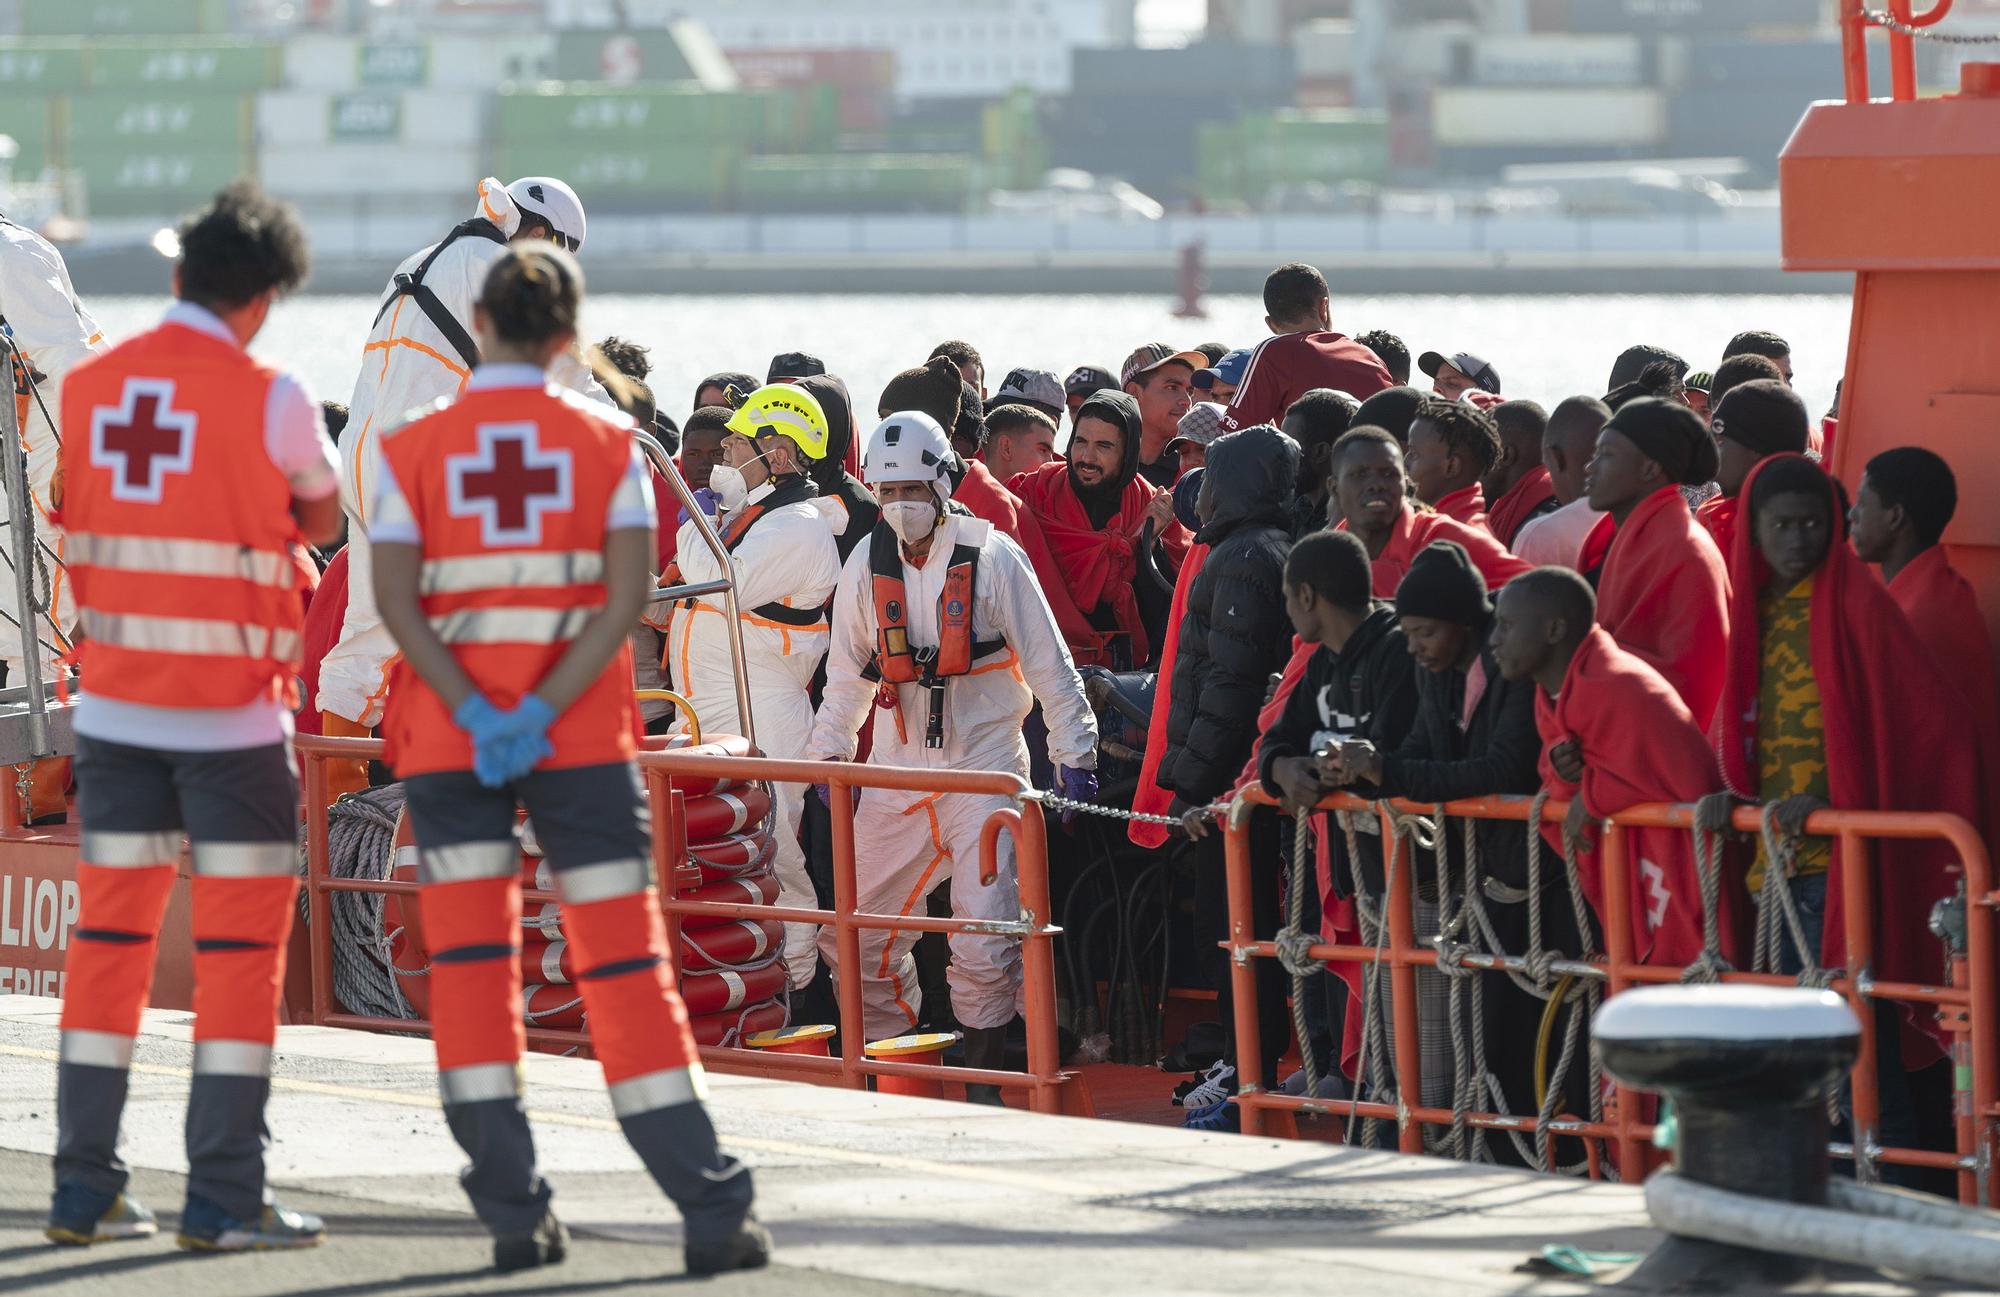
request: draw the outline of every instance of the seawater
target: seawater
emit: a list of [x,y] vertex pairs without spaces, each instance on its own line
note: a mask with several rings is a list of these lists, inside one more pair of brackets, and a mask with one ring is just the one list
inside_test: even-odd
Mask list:
[[[1268,334],[1260,300],[1247,294],[1210,297],[1205,320],[1178,320],[1165,296],[681,296],[602,294],[589,298],[583,336],[623,335],[653,348],[653,387],[663,408],[678,419],[688,414],[696,383],[708,373],[738,369],[762,378],[772,355],[793,350],[813,353],[846,381],[864,425],[885,382],[900,369],[920,364],[939,340],[961,337],[980,349],[993,390],[1013,366],[1044,368],[1062,377],[1082,363],[1114,370],[1142,342],[1253,344]],[[1695,369],[1714,369],[1730,336],[1745,329],[1768,329],[1790,341],[1798,388],[1814,418],[1827,409],[1845,360],[1850,300],[1843,295],[1441,295],[1341,296],[1335,286],[1334,327],[1350,334],[1384,327],[1402,336],[1414,353],[1471,351],[1491,362],[1502,378],[1505,396],[1532,398],[1550,407],[1568,395],[1602,393],[1612,361],[1621,349],[1638,341],[1668,347],[1687,357]],[[359,296],[306,296],[280,303],[252,349],[267,361],[297,371],[320,398],[348,399],[377,301]],[[114,338],[151,325],[167,303],[164,298],[98,297],[87,305]]]

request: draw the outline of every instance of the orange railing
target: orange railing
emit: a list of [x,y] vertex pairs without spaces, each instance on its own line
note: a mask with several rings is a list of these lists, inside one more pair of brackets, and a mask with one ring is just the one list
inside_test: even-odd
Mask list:
[[[1052,939],[1061,931],[1051,924],[1045,826],[1039,810],[997,809],[983,827],[979,863],[982,883],[997,877],[999,836],[1006,832],[1014,843],[1021,909],[1018,920],[1001,922],[857,913],[852,789],[866,788],[1021,797],[1029,790],[1023,781],[1005,773],[925,770],[857,764],[723,757],[678,751],[646,751],[638,756],[653,807],[654,860],[672,948],[679,950],[679,921],[684,915],[813,923],[836,928],[838,966],[848,974],[838,978],[839,1057],[814,1057],[729,1047],[704,1047],[703,1064],[720,1072],[864,1087],[870,1075],[1024,1088],[1032,1110],[1057,1113],[1074,1101],[1073,1076],[1060,1068]],[[864,929],[1003,935],[1022,940],[1027,1072],[991,1071],[865,1058],[859,933]],[[831,911],[679,900],[676,893],[695,881],[684,875],[686,844],[677,779],[826,783],[830,791],[836,905]],[[331,878],[328,874],[328,761],[380,756],[379,740],[299,736],[294,746],[303,760],[307,831],[311,1021],[314,1025],[428,1034],[428,1022],[346,1013],[333,997],[331,912],[324,899],[337,891],[412,896],[421,889],[413,882]],[[588,1031],[528,1027],[530,1044],[562,1048],[589,1045]],[[554,892],[526,888],[524,903],[558,903]]]
[[[1866,102],[1870,96],[1867,40],[1869,28],[1881,24],[1870,14],[1883,12],[1895,23],[1907,28],[1924,28],[1936,24],[1950,13],[1954,0],[1935,0],[1925,12],[1915,13],[1912,0],[1886,0],[1886,10],[1871,11],[1868,0],[1841,0],[1840,22],[1843,42],[1845,99],[1851,103]],[[1908,32],[1885,26],[1890,52],[1891,99],[1906,102],[1917,97],[1914,40]]]
[[[1961,1200],[1993,1205],[1990,1178],[2000,1124],[2000,1021],[1996,1021],[1995,909],[2000,906],[1985,845],[1973,828],[1957,816],[1830,810],[1811,815],[1806,830],[1839,840],[1842,896],[1863,901],[1844,905],[1847,965],[1831,986],[1850,1001],[1861,1024],[1862,1046],[1851,1076],[1856,1153],[1865,1161],[1954,1170]],[[1393,1076],[1403,1104],[1333,1101],[1270,1093],[1262,1075],[1253,958],[1278,958],[1277,944],[1252,932],[1248,809],[1275,803],[1260,787],[1252,786],[1225,820],[1231,955],[1242,1128],[1247,1135],[1265,1133],[1266,1114],[1279,1111],[1398,1120],[1402,1151],[1423,1152],[1422,1127],[1465,1123],[1474,1128],[1534,1132],[1538,1119],[1480,1111],[1464,1114],[1407,1102],[1421,1093],[1416,967],[1439,965],[1438,950],[1414,936],[1414,885],[1406,838],[1393,824],[1397,813],[1525,821],[1532,811],[1530,798],[1494,797],[1435,806],[1396,801],[1383,806],[1344,795],[1329,797],[1320,808],[1381,815],[1384,850],[1402,853],[1389,871],[1381,962],[1387,966],[1394,1043]],[[1867,843],[1881,839],[1941,839],[1957,851],[1965,873],[1967,949],[1954,958],[1948,987],[1874,980],[1873,864]],[[1954,1040],[1956,1152],[1876,1147],[1871,1140],[1880,1123],[1871,999],[1932,1007]],[[1680,982],[1683,970],[1636,962],[1626,856],[1628,829],[1665,827],[1692,829],[1692,806],[1638,806],[1601,823],[1601,870],[1606,913],[1618,920],[1603,924],[1607,955],[1588,962],[1564,961],[1558,970],[1600,979],[1612,995],[1637,984]],[[1566,1116],[1546,1127],[1551,1133],[1614,1141],[1620,1167],[1643,1167],[1652,1127],[1636,1118],[1632,1096],[1620,1086],[1606,1120],[1597,1122]],[[1315,960],[1376,962],[1376,946],[1318,943],[1309,952]],[[1489,973],[1524,963],[1467,955],[1463,966]],[[1722,980],[1787,985],[1796,980],[1776,974],[1727,973]],[[1736,811],[1735,828],[1757,831],[1758,808]],[[1561,824],[1568,804],[1550,800],[1543,809],[1544,821]]]

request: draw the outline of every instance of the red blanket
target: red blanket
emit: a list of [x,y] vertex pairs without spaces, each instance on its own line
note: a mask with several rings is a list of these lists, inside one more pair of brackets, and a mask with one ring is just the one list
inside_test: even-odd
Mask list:
[[316,735],[322,733],[320,712],[316,702],[322,661],[339,640],[348,600],[349,576],[349,551],[344,546],[332,558],[319,579],[318,587],[306,611],[301,640],[302,665],[300,674],[301,696],[304,701],[296,720],[298,732]]
[[[1580,788],[1557,777],[1547,754],[1548,748],[1575,738],[1581,745],[1585,773],[1579,792],[1593,818],[1602,818],[1642,804],[1692,802],[1721,786],[1715,760],[1702,731],[1674,689],[1648,663],[1620,648],[1601,627],[1593,627],[1572,661],[1556,699],[1537,691],[1536,722],[1544,745],[1540,765],[1543,783],[1559,801],[1576,797]],[[1634,903],[1633,950],[1642,962],[1671,966],[1690,964],[1702,951],[1701,889],[1690,833],[1681,830],[1638,829],[1627,834],[1628,894]],[[1617,917],[1605,915],[1601,853],[1593,850],[1578,857],[1579,877],[1603,928]],[[1734,959],[1733,923],[1742,880],[1724,872],[1721,932],[1724,957]],[[1542,832],[1551,850],[1561,851],[1561,825],[1548,824]]]
[[1511,546],[1522,527],[1543,506],[1556,499],[1550,474],[1545,465],[1537,465],[1493,503],[1486,521],[1488,528],[1503,545]]
[[[1171,700],[1171,680],[1178,649],[1181,626],[1191,586],[1210,548],[1196,543],[1185,556],[1176,585],[1157,670],[1154,700],[1150,716],[1144,758],[1131,810],[1138,813],[1164,815],[1172,803],[1172,793],[1156,784],[1156,778],[1166,745],[1166,731]],[[1165,843],[1170,831],[1164,826],[1132,822],[1128,827],[1128,839],[1141,847],[1157,848]]]
[[1987,795],[1984,800],[1985,820],[1979,823],[1991,843],[2000,824],[2000,695],[1996,694],[1994,663],[1988,629],[1973,588],[1951,565],[1942,546],[1933,546],[1906,565],[1888,585],[1888,592],[1937,663],[1941,678],[1955,684],[1964,696],[1979,742]]
[[1721,554],[1707,532],[1697,524],[1678,488],[1669,485],[1639,504],[1620,527],[1608,513],[1584,542],[1580,567],[1586,574],[1601,564],[1598,586],[1598,621],[1621,647],[1645,660],[1673,685],[1700,725],[1709,726],[1722,690],[1730,615],[1730,575]]
[[1469,486],[1447,494],[1435,502],[1432,507],[1439,514],[1468,526],[1491,532],[1482,485],[1477,482]]
[[[1979,824],[1980,779],[1976,738],[1957,707],[1941,699],[1933,673],[1914,667],[1930,654],[1891,597],[1839,536],[1840,500],[1830,477],[1825,488],[1837,535],[1813,581],[1809,635],[1812,667],[1821,697],[1830,801],[1835,808],[1956,814]],[[1875,976],[1883,980],[1933,983],[1940,973],[1940,948],[1926,928],[1931,907],[1954,890],[1960,861],[1942,841],[1873,841]],[[1758,709],[1761,662],[1758,599],[1770,576],[1748,526],[1738,528],[1730,562],[1733,624],[1741,629],[1730,641],[1723,701],[1711,734],[1728,790],[1743,798],[1759,798]],[[1845,906],[1839,882],[1843,849],[1834,840],[1823,935],[1822,966],[1836,968],[1846,964]],[[1758,474],[1787,455],[1764,460],[1741,489],[1747,499]],[[1932,1014],[1914,1015],[1925,1032],[1936,1033]],[[1921,1066],[1929,1057],[1904,1053],[1907,1067]]]
[[[1151,647],[1139,612],[1134,586],[1138,568],[1133,539],[1159,489],[1138,476],[1128,482],[1120,498],[1119,509],[1102,530],[1094,528],[1070,484],[1068,463],[1058,460],[1012,479],[1008,486],[1035,521],[1046,543],[1041,553],[1028,552],[1053,610],[1068,602],[1073,617],[1058,609],[1057,619],[1077,665],[1109,665],[1113,634],[1128,635],[1134,668],[1151,661]],[[1110,607],[1119,630],[1109,633],[1090,628],[1087,613],[1102,603]],[[1173,552],[1184,555],[1189,537],[1176,521],[1162,538]]]
[[1726,560],[1733,547],[1733,539],[1739,511],[1740,496],[1718,496],[1703,503],[1695,512],[1696,519],[1709,534]]

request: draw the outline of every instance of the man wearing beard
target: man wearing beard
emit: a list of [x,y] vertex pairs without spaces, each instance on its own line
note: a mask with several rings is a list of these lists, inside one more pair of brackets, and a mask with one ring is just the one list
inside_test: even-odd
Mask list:
[[[1151,662],[1153,646],[1162,638],[1168,593],[1139,571],[1142,563],[1176,569],[1190,541],[1185,529],[1174,519],[1171,496],[1139,475],[1142,418],[1138,401],[1126,393],[1107,390],[1094,394],[1079,409],[1066,461],[1055,461],[1014,478],[1008,485],[1034,520],[1047,544],[1041,553],[1030,550],[1044,591],[1077,664],[1136,670]],[[1158,608],[1142,607],[1142,596]]]

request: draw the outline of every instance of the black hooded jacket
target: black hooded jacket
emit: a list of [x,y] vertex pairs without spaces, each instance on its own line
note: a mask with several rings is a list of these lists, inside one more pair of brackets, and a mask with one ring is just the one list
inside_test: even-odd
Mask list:
[[844,469],[844,458],[856,435],[850,398],[843,381],[834,375],[820,375],[800,379],[796,385],[816,398],[828,422],[828,443],[826,456],[811,465],[811,476],[822,494],[840,499],[848,511],[848,525],[835,539],[841,562],[871,533],[879,516],[879,507],[868,488]]
[[1079,409],[1076,416],[1079,421],[1086,417],[1099,419],[1123,428],[1121,468],[1116,478],[1087,487],[1078,480],[1073,464],[1069,470],[1069,483],[1094,527],[1101,530],[1117,512],[1125,487],[1138,475],[1143,420],[1136,399],[1124,392],[1105,390],[1092,395]]
[[[1533,794],[1541,786],[1538,768],[1541,742],[1535,719],[1534,681],[1509,682],[1501,676],[1490,648],[1482,648],[1480,660],[1486,683],[1466,725],[1460,725],[1470,673],[1456,669],[1442,673],[1417,669],[1418,710],[1416,720],[1402,745],[1384,755],[1381,794],[1424,802],[1440,802],[1484,796]],[[1526,886],[1526,837],[1522,823],[1486,820],[1476,825],[1484,874],[1515,888]],[[1451,843],[1452,860],[1457,861],[1463,844],[1455,831]],[[1486,644],[1491,624],[1475,628],[1478,643]]]
[[1283,603],[1283,567],[1290,548],[1289,505],[1301,455],[1296,442],[1267,424],[1224,436],[1209,448],[1203,492],[1214,508],[1195,540],[1212,547],[1189,591],[1173,673],[1165,750],[1156,780],[1190,806],[1208,803],[1228,791],[1247,764],[1258,736],[1257,720],[1270,673],[1281,671],[1289,658],[1292,638]]

